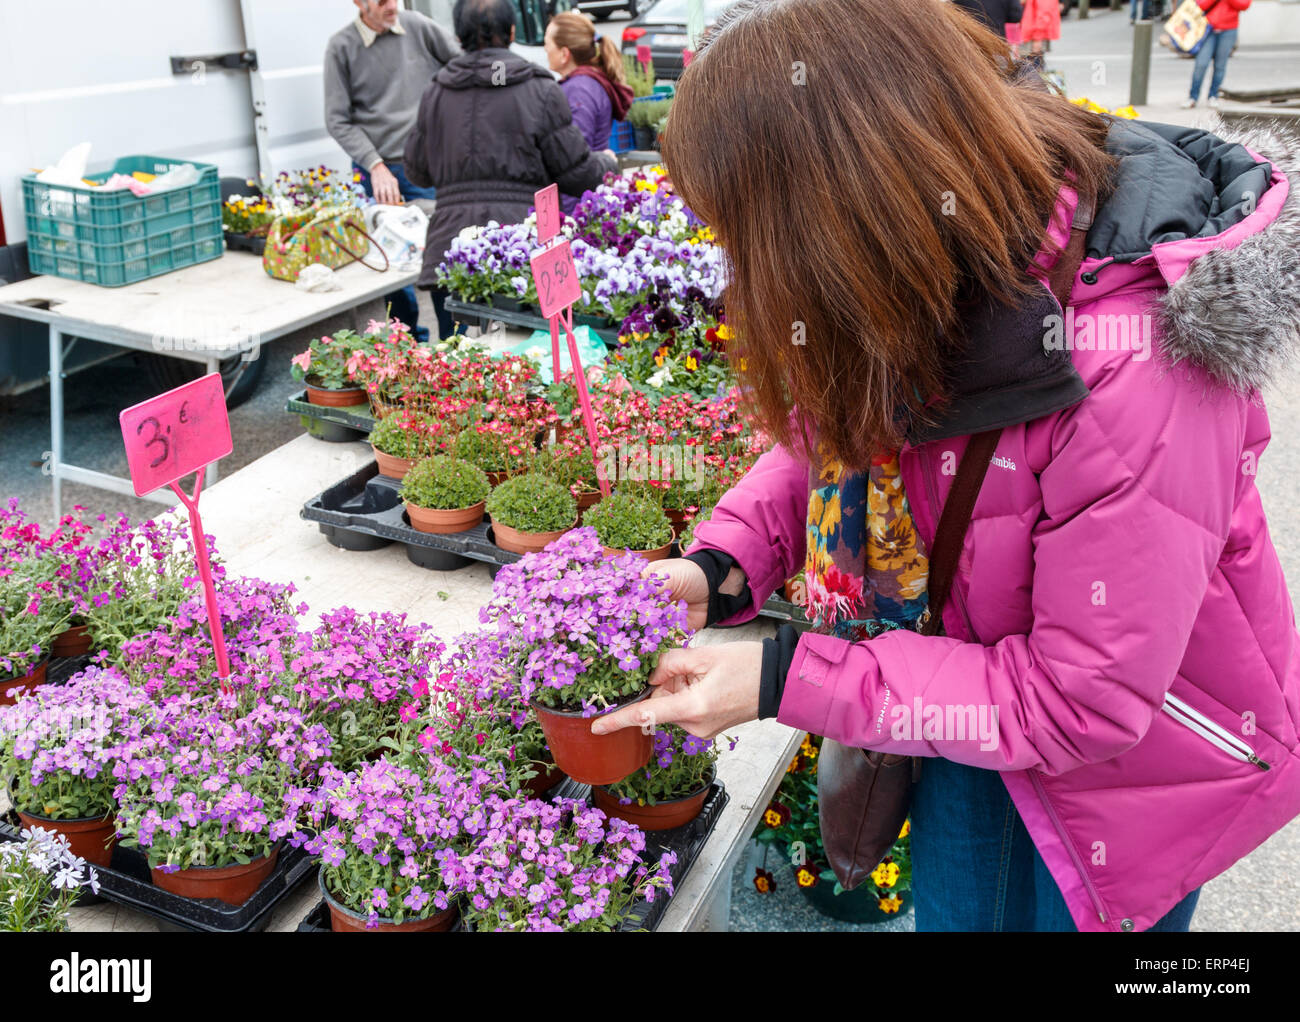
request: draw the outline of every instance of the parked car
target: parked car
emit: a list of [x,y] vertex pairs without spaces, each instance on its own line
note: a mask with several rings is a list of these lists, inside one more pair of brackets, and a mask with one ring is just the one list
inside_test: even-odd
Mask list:
[[[622,48],[625,53],[634,53],[639,45],[649,45],[657,78],[674,79],[680,77],[684,65],[682,51],[690,45],[687,32],[688,0],[659,0],[646,13],[636,18],[624,28],[622,35]],[[703,0],[705,27],[711,26],[736,0]]]
[[625,11],[634,19],[652,4],[654,0],[578,0],[575,7],[599,21],[607,20],[610,15],[620,10]]

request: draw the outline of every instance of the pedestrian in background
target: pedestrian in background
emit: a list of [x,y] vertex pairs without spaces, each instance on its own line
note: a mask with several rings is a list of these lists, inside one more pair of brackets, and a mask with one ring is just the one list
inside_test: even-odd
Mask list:
[[445,309],[446,291],[435,286],[435,272],[453,238],[464,228],[489,222],[514,223],[524,220],[533,206],[535,191],[555,182],[562,193],[577,195],[595,186],[618,165],[611,153],[593,153],[573,120],[565,94],[548,69],[533,63],[508,49],[515,36],[515,12],[509,0],[457,0],[454,11],[455,32],[464,51],[440,70],[423,94],[404,154],[406,173],[414,184],[438,189],[438,206],[430,223],[418,286],[430,291],[442,336],[451,335],[452,319]]
[[[577,11],[566,11],[555,15],[547,27],[544,43],[550,69],[560,75],[560,85],[569,103],[573,119],[592,151],[609,150],[612,123],[624,120],[634,96],[626,81],[622,54],[613,36],[599,33],[590,17]],[[580,197],[566,194],[561,198],[565,212],[572,212]]]
[[[415,186],[405,174],[402,162],[403,147],[414,123],[421,95],[434,76],[460,49],[445,31],[422,14],[399,9],[398,0],[353,0],[359,10],[358,18],[330,38],[324,60],[325,117],[327,130],[350,157],[367,195],[385,205],[399,205],[414,199],[434,199],[434,190]],[[418,304],[413,286],[386,296],[394,316],[410,327],[417,338],[427,340],[429,330],[418,326]]]
[[1030,45],[1029,61],[1040,71],[1045,70],[1045,42],[1060,39],[1060,9],[1058,0],[1023,0],[1023,15],[1020,22],[1022,42]]
[[1192,73],[1190,97],[1181,104],[1182,109],[1194,108],[1197,104],[1206,70],[1213,59],[1214,69],[1208,93],[1208,105],[1213,108],[1219,107],[1219,93],[1230,57],[1235,48],[1238,35],[1239,14],[1250,6],[1251,0],[1198,0],[1198,4],[1205,13],[1209,26],[1209,32],[1196,55]]
[[[1007,30],[1009,24],[1017,26],[1023,16],[1023,10],[1020,0],[953,0],[955,5],[965,10],[997,34],[1010,40],[1010,35]],[[1018,37],[1015,42],[1020,42]]]

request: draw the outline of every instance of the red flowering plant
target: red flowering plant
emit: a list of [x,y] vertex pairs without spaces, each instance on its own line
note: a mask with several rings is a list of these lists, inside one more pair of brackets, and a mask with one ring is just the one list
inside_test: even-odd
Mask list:
[[[308,349],[291,359],[291,374],[295,380],[302,381],[312,386],[330,390],[343,390],[357,385],[350,377],[348,368],[357,353],[364,353],[374,345],[380,336],[379,331],[360,334],[353,330],[345,329],[311,340]],[[378,326],[372,321],[370,327]]]

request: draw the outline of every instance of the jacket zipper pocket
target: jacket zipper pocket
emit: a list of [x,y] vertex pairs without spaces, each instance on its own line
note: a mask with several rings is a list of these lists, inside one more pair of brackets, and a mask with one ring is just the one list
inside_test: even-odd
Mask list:
[[1099,921],[1103,923],[1107,922],[1107,916],[1098,892],[1086,871],[1082,860],[1047,796],[1040,777],[1037,771],[1030,769],[1028,773],[1041,802],[1069,855],[1081,879],[1099,917]]
[[1162,709],[1176,721],[1206,741],[1240,761],[1250,763],[1263,770],[1270,770],[1270,765],[1258,757],[1250,746],[1233,734],[1177,697],[1167,692]]

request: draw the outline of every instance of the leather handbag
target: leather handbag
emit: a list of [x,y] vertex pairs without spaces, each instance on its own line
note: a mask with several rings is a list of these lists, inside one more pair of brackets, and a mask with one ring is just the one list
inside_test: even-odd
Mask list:
[[[819,825],[828,862],[842,888],[854,890],[873,872],[899,835],[910,810],[913,788],[920,775],[922,758],[856,748],[824,738],[818,762]],[[1002,430],[998,428],[970,436],[939,521],[929,559],[927,612],[920,630],[923,635],[938,635],[942,627],[942,612],[948,598],[972,512]],[[1092,205],[1081,204],[1073,223],[1069,242],[1050,274],[1048,284],[1064,310],[1085,249],[1086,232],[1092,221]]]

